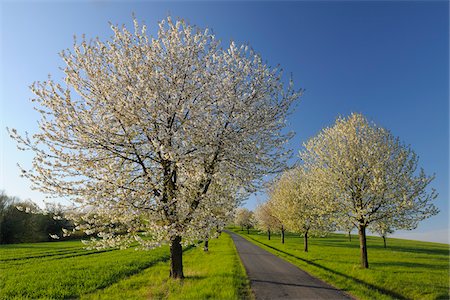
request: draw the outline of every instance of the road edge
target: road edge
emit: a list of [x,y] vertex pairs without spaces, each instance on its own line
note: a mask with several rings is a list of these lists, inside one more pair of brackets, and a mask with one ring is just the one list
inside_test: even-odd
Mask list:
[[[283,260],[293,265],[310,276],[338,290],[344,294],[351,299],[356,300],[360,300],[360,298],[358,298],[352,294],[351,294],[346,291],[345,291],[331,283],[328,282],[320,278],[316,275],[309,272],[303,269],[298,266],[293,262],[288,260],[284,257],[279,255],[280,251],[276,248],[271,248],[266,245],[263,243],[246,236],[234,231],[228,229],[227,231],[233,232],[235,234],[240,236],[248,241],[253,244],[265,250]],[[275,253],[269,250],[276,250]]]
[[[226,229],[222,231],[227,234],[230,238],[233,247],[237,260],[238,266],[237,266],[245,276],[245,281],[244,286],[239,287],[239,291],[243,291],[244,290],[245,297],[248,297],[241,300],[255,300],[256,298],[253,290],[251,287],[250,281],[249,279],[247,270],[243,264],[241,258],[234,242],[231,235],[231,231]],[[244,295],[240,295],[238,296],[242,296]]]

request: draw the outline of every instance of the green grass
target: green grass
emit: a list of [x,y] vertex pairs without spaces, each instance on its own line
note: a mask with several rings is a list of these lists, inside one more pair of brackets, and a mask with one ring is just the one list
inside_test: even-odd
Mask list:
[[0,246],[0,299],[65,299],[69,298],[98,299],[146,299],[150,298],[163,299],[206,299],[210,298],[231,299],[251,298],[249,284],[231,239],[227,234],[222,234],[220,238],[210,241],[210,252],[205,254],[200,247],[187,249],[184,253],[184,269],[186,280],[169,280],[168,246],[148,251],[137,251],[133,249],[101,251],[85,251],[80,241],[6,245]]
[[210,242],[209,252],[205,253],[201,247],[195,248],[184,255],[183,260],[185,267],[184,273],[186,278],[183,280],[170,280],[166,277],[169,272],[169,267],[167,263],[159,263],[143,272],[121,281],[103,290],[100,290],[81,299],[198,299],[252,299],[252,295],[250,291],[249,284],[245,271],[237,255],[233,242],[228,234],[222,234],[220,238],[212,240]]
[[234,231],[261,247],[291,262],[311,274],[360,299],[449,299],[449,245],[391,238],[387,240],[387,249],[383,249],[383,241],[379,237],[367,237],[369,265],[369,269],[361,269],[359,262],[359,241],[355,235],[349,243],[347,236],[340,234],[332,234],[325,238],[309,238],[309,253],[303,252],[303,238],[292,234],[287,234],[285,244],[281,244],[279,235],[273,235],[269,242],[265,233],[250,231],[250,236],[244,231],[234,227]]

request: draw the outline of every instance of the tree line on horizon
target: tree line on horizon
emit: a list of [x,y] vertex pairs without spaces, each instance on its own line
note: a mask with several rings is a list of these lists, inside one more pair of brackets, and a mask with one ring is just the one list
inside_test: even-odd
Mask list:
[[44,213],[36,204],[30,200],[25,201],[16,197],[8,196],[4,191],[0,191],[0,244],[30,243],[41,242],[55,241],[55,236],[63,240],[72,239],[78,239],[85,235],[79,233],[70,237],[63,237],[63,228],[73,228],[71,221],[64,218],[60,211],[56,209],[51,210]]

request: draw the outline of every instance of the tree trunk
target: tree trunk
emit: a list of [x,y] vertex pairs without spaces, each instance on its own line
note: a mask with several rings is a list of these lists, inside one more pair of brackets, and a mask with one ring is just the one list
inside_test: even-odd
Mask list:
[[243,231],[244,230],[242,225],[241,227],[241,231]]
[[361,267],[362,268],[367,268],[369,267],[368,260],[367,252],[366,237],[366,226],[361,224],[360,224],[358,229],[360,244]]
[[247,234],[249,234],[249,227],[247,227]]
[[281,241],[283,245],[285,241],[285,234],[284,236],[285,231],[284,227],[282,224],[281,231]]
[[348,238],[351,243],[351,231],[349,231],[348,234]]
[[209,240],[207,237],[204,242],[204,246],[203,250],[206,252],[208,252],[209,248],[208,249],[209,244]]
[[382,236],[384,244],[384,248],[386,248],[386,236]]
[[220,237],[222,231],[217,224],[216,229],[216,231]]
[[304,252],[308,252],[308,231],[306,231],[304,235]]
[[269,228],[268,230],[268,240],[272,239],[271,238],[271,233]]
[[181,279],[184,278],[183,269],[182,258],[182,254],[181,237],[177,236],[170,240],[170,276],[172,278],[177,278]]

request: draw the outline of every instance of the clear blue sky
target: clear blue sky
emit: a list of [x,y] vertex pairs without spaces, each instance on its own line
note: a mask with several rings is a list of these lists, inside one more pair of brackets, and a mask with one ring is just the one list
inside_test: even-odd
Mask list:
[[[183,18],[192,24],[213,29],[216,36],[226,44],[231,40],[241,43],[248,43],[271,65],[281,64],[288,76],[292,72],[296,86],[307,89],[296,111],[289,119],[289,128],[297,132],[290,146],[297,152],[302,142],[316,134],[321,128],[332,124],[337,116],[357,112],[364,114],[377,123],[389,129],[413,148],[420,157],[420,164],[429,174],[436,173],[436,179],[433,184],[440,194],[435,203],[441,210],[439,215],[425,221],[413,232],[398,232],[397,236],[448,242],[449,92],[449,7],[447,1],[424,2],[413,1],[383,2],[351,1],[345,2],[255,2],[120,2],[88,1],[76,2],[4,1],[0,4],[1,13],[0,130],[1,146],[0,167],[0,187],[8,194],[41,202],[44,196],[30,190],[28,181],[20,177],[16,164],[30,165],[32,155],[17,151],[5,130],[6,126],[34,133],[39,115],[33,111],[28,87],[33,81],[46,79],[48,74],[59,80],[63,74],[57,69],[64,65],[56,53],[72,46],[74,34],[105,39],[112,35],[108,22],[126,24],[130,29],[132,11],[155,32],[157,22],[169,15]],[[253,209],[256,197],[252,197],[245,205]]]

